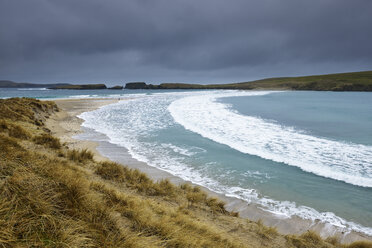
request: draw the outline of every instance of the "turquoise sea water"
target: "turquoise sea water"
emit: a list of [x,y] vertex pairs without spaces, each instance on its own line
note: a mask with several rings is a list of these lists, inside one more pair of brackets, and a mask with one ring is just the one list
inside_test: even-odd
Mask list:
[[[285,92],[277,94],[271,94],[253,97],[239,97],[223,98],[220,102],[231,104],[231,108],[244,115],[255,116],[277,124],[291,127],[312,136],[345,143],[344,151],[348,149],[347,144],[361,144],[372,147],[372,94],[363,92]],[[331,178],[323,177],[301,171],[296,168],[291,168],[278,164],[280,168],[268,185],[259,186],[265,194],[277,199],[294,201],[321,211],[330,211],[351,220],[368,225],[372,224],[372,192],[371,187],[362,187],[340,181],[336,181]],[[362,173],[371,178],[372,163],[366,163]],[[283,191],[288,193],[283,199]],[[274,194],[272,188],[276,189]],[[342,152],[339,156],[343,156]]]
[[[352,92],[255,92],[229,91],[129,91],[131,99],[103,107],[95,111],[83,113],[84,126],[105,134],[112,143],[126,147],[134,158],[220,193],[235,197],[260,205],[263,209],[284,216],[298,216],[306,219],[317,220],[343,227],[347,230],[356,230],[372,235],[372,93]],[[27,92],[29,96],[64,97],[98,97],[103,94],[107,97],[127,97],[127,91],[104,92],[100,91],[36,92]],[[4,97],[3,90],[0,97]]]
[[349,142],[353,142],[361,144],[372,145],[372,94],[368,92],[284,92],[280,94],[270,94],[259,97],[238,97],[226,98],[221,101],[231,104],[233,108],[245,115],[257,116],[266,119],[280,123],[284,125],[297,127],[314,135]]
[[113,98],[122,96],[126,96],[132,94],[136,94],[140,93],[147,94],[152,91],[136,90],[112,90],[108,89],[104,90],[49,90],[45,88],[0,88],[0,98],[19,97],[29,97],[43,99],[48,99],[71,98],[93,98],[98,97]]

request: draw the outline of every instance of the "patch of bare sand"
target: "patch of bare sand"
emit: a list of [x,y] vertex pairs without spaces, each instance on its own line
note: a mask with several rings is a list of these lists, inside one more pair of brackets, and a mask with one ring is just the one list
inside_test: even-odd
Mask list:
[[118,99],[103,99],[98,98],[96,99],[68,99],[54,100],[60,109],[60,111],[52,115],[46,122],[46,126],[51,130],[52,134],[60,139],[62,143],[66,143],[70,148],[75,149],[88,149],[93,152],[96,160],[100,161],[109,159],[101,155],[96,149],[99,144],[96,142],[84,140],[77,140],[72,137],[83,132],[81,129],[81,125],[83,122],[83,120],[77,116],[83,112],[92,111],[106,105],[115,103],[119,101]]

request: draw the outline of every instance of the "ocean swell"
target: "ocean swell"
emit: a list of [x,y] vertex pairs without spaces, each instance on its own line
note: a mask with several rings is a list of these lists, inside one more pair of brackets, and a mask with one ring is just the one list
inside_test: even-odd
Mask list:
[[[124,101],[114,104],[105,106],[97,110],[83,113],[79,116],[86,121],[82,125],[91,128],[108,136],[110,142],[127,148],[132,157],[149,165],[168,172],[183,179],[205,187],[215,192],[238,198],[251,203],[257,204],[264,210],[288,218],[292,216],[298,216],[305,219],[331,224],[347,232],[352,230],[372,236],[372,228],[362,226],[356,223],[341,218],[330,212],[321,212],[305,206],[298,206],[295,202],[283,201],[277,201],[264,196],[254,189],[236,186],[231,187],[222,183],[215,179],[208,176],[201,171],[190,166],[182,160],[180,156],[189,157],[206,151],[197,147],[189,147],[167,143],[155,143],[146,141],[146,137],[151,136],[154,130],[166,130],[171,126],[180,124],[188,129],[212,140],[234,147],[232,143],[236,142],[236,149],[247,149],[243,146],[249,143],[247,137],[251,138],[254,143],[248,146],[254,146],[249,151],[254,152],[259,151],[269,157],[271,150],[276,151],[276,157],[267,159],[285,161],[285,157],[279,157],[281,151],[289,151],[293,159],[301,156],[296,151],[302,151],[301,143],[297,143],[298,150],[284,143],[287,136],[304,137],[311,142],[317,142],[321,144],[332,145],[331,141],[318,138],[313,139],[309,136],[293,129],[284,127],[255,118],[241,115],[233,111],[226,105],[216,101],[219,97],[264,95],[271,92],[252,92],[220,91],[218,92],[164,93],[160,94],[131,96],[131,100]],[[265,141],[278,138],[271,147],[263,145]],[[356,145],[345,143],[346,147],[354,149]],[[329,161],[337,159],[331,153]],[[317,158],[316,154],[321,155],[313,151],[313,159]],[[364,147],[369,155],[368,147]],[[170,153],[175,153],[179,156],[174,156]],[[341,170],[340,174],[348,172]],[[354,171],[355,177],[359,171]],[[250,135],[245,137],[246,132]],[[284,131],[285,135],[279,133]]]
[[234,96],[231,94],[214,94],[210,95],[185,97],[172,102],[168,108],[174,120],[185,128],[202,136],[219,143],[224,144],[243,153],[254,155],[277,162],[284,163],[288,165],[295,166],[307,172],[313,173],[317,175],[364,187],[372,187],[372,147],[363,145],[337,141],[316,137],[306,134],[291,127],[284,126],[255,117],[242,115],[229,108],[229,106],[225,104],[217,102],[217,98]]

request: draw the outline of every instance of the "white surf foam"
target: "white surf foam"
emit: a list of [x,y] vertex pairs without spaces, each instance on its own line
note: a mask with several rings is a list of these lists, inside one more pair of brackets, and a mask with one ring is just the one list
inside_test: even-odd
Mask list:
[[194,146],[190,147],[188,147],[182,146],[184,147],[173,145],[175,144],[165,143],[164,143],[160,145],[162,146],[162,147],[171,149],[172,150],[176,153],[186,156],[191,157],[195,155],[196,154],[200,153],[204,153],[207,152],[203,149],[199,147]]
[[17,90],[22,91],[36,91],[47,90],[51,90],[47,88],[17,88]]
[[[276,201],[260,195],[256,190],[239,187],[231,187],[223,184],[210,177],[202,170],[198,170],[190,166],[179,157],[172,156],[169,151],[174,152],[187,156],[193,152],[193,147],[181,147],[166,143],[162,144],[155,144],[150,142],[146,142],[146,137],[152,136],[152,131],[167,128],[175,124],[170,114],[166,110],[172,101],[177,104],[184,100],[190,101],[196,103],[190,96],[196,95],[200,95],[200,98],[204,98],[211,104],[208,109],[211,113],[201,117],[200,122],[204,121],[212,115],[213,111],[219,111],[221,106],[214,101],[217,97],[226,96],[232,96],[249,95],[254,94],[251,92],[242,92],[220,91],[218,92],[167,93],[165,94],[141,95],[129,100],[105,106],[95,111],[82,113],[79,117],[85,120],[83,126],[93,129],[108,136],[110,142],[127,148],[132,157],[149,165],[163,170],[183,179],[208,188],[213,191],[237,198],[260,205],[264,211],[268,211],[284,218],[288,218],[292,216],[298,216],[304,219],[320,221],[324,223],[329,223],[347,232],[352,230],[367,234],[372,236],[372,228],[362,226],[353,222],[349,222],[329,212],[319,212],[314,209],[304,206],[297,206],[294,202]],[[228,130],[218,130],[222,134],[226,134]],[[229,112],[232,112],[225,105],[224,109]],[[253,93],[255,94],[268,94],[265,92]],[[201,167],[207,168],[207,164]],[[194,110],[199,111],[199,107]],[[191,112],[193,108],[188,108]],[[192,112],[188,114],[192,117]],[[223,119],[223,115],[218,116]],[[204,124],[211,124],[207,122]]]
[[[312,136],[306,134],[291,127],[282,126],[278,124],[269,122],[259,118],[242,115],[234,111],[227,105],[216,101],[217,98],[233,96],[238,94],[231,93],[229,94],[218,94],[186,97],[172,102],[168,109],[175,121],[183,126],[187,129],[219,143],[227,145],[241,152],[298,167],[307,172],[341,181],[358,186],[368,187],[372,187],[372,147],[368,146],[336,141]],[[256,95],[261,93],[250,93]]]

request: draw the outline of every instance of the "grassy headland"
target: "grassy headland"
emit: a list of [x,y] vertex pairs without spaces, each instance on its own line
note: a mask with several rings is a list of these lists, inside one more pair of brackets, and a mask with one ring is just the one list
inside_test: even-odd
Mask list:
[[56,87],[61,86],[68,85],[70,84],[42,84],[24,83],[19,83],[7,80],[0,80],[0,88],[43,88]]
[[[246,82],[222,84],[198,84],[176,83],[162,83],[158,85],[148,84],[141,82],[132,82],[126,84],[125,89],[226,89],[249,90],[304,90],[327,91],[372,91],[372,71],[364,71],[362,72],[355,72],[321,75],[297,77],[288,77],[270,78]],[[19,83],[11,82],[13,81],[0,80],[0,88],[38,88],[61,89],[82,90],[103,89],[107,89],[106,84],[82,84],[78,85],[68,84],[41,84]],[[123,89],[123,86],[115,86],[108,89]]]
[[201,84],[167,83],[163,83],[159,85],[145,85],[141,84],[133,85],[131,86],[137,86],[136,89],[140,88],[147,89],[228,89],[251,90],[304,90],[327,91],[372,91],[372,71],[366,71],[362,72],[356,72],[322,75],[298,77],[290,77],[270,78],[247,82],[224,84],[209,84],[205,85]]
[[119,86],[108,87],[104,84],[79,84],[81,85],[65,84],[62,83],[58,84],[42,84],[22,83],[17,83],[12,81],[4,80],[0,80],[0,88],[45,88],[57,90],[58,89],[80,90],[104,89],[109,89],[120,90],[124,88],[125,87],[117,85]]
[[60,111],[54,102],[49,102],[23,98],[0,100],[0,247],[305,247],[347,247],[354,248],[372,247],[372,243],[358,242],[348,245],[340,245],[336,238],[321,239],[318,235],[312,232],[307,232],[300,236],[279,234],[274,228],[266,227],[260,222],[255,222],[240,218],[234,213],[227,212],[224,207],[224,203],[214,198],[210,198],[198,188],[188,185],[175,186],[166,180],[155,182],[142,173],[113,162],[97,162],[89,150],[73,150],[56,138],[45,125],[46,120],[54,113]]

